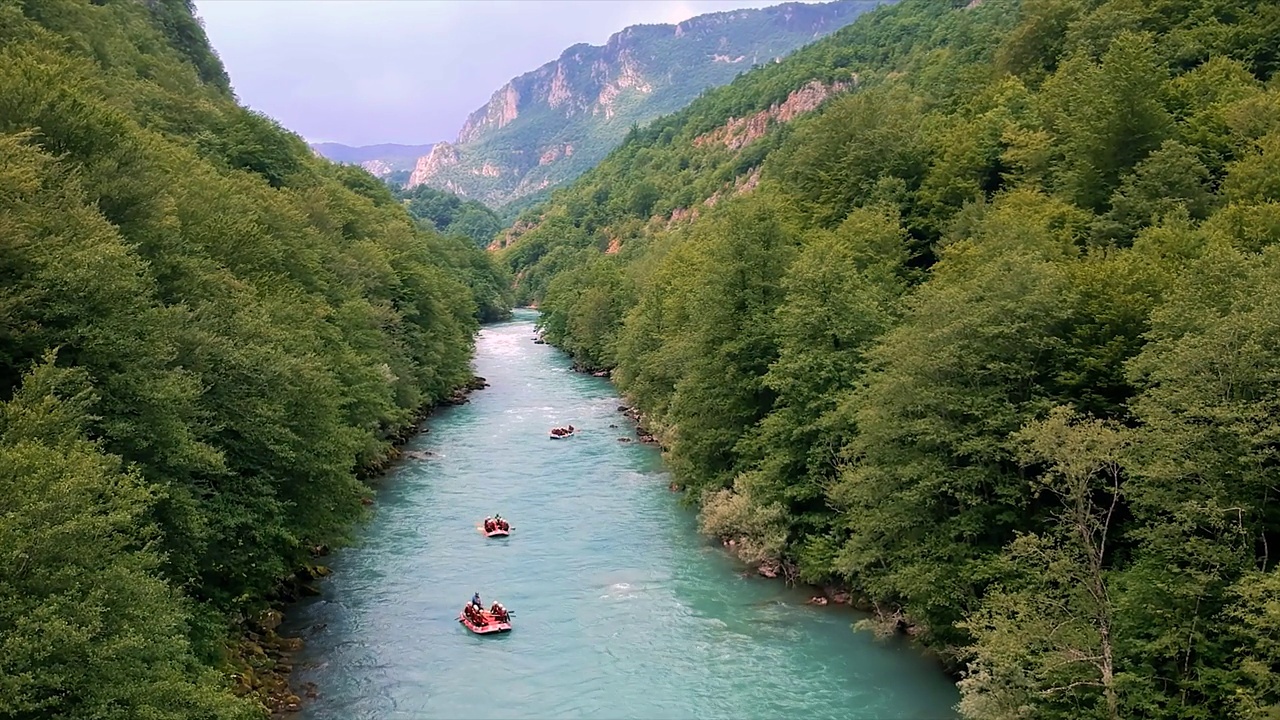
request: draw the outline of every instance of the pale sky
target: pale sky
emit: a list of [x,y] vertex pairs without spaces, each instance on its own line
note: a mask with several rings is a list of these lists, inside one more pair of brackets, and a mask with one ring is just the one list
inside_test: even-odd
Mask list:
[[388,142],[418,144],[454,139],[467,114],[485,103],[493,92],[511,78],[557,58],[565,48],[580,42],[602,45],[610,35],[631,24],[675,23],[703,13],[779,4],[779,0],[195,0],[212,43],[226,67],[240,101],[273,117],[308,140],[362,145]]

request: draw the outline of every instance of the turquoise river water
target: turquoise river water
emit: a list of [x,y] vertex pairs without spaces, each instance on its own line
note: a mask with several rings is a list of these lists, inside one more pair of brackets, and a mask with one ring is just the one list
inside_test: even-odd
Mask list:
[[[314,682],[320,694],[301,713],[306,720],[546,718],[804,718],[808,720],[929,720],[955,717],[956,690],[936,664],[905,643],[880,643],[850,627],[859,617],[846,607],[809,607],[805,591],[748,574],[720,548],[696,535],[694,514],[680,507],[655,448],[617,440],[635,435],[609,382],[569,371],[567,357],[549,346],[532,344],[534,312],[520,310],[510,322],[486,326],[479,337],[476,370],[492,387],[473,394],[469,404],[440,411],[407,449],[431,452],[429,458],[406,460],[380,481],[375,514],[355,545],[330,559],[335,574],[323,583],[323,594],[292,610],[287,628],[307,639],[293,682]],[[474,591],[488,604],[496,597],[514,612],[512,633],[474,636],[455,620]],[[510,519],[514,529],[508,539],[485,539],[476,524],[493,512]],[[569,440],[549,441],[547,429],[572,422],[581,432]]]

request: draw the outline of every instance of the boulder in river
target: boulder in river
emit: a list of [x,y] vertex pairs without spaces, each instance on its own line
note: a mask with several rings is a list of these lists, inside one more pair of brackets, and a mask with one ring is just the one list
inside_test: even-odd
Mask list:
[[468,395],[469,391],[465,388],[458,388],[452,392],[450,396],[440,401],[440,404],[445,405],[461,405],[467,403],[469,400]]

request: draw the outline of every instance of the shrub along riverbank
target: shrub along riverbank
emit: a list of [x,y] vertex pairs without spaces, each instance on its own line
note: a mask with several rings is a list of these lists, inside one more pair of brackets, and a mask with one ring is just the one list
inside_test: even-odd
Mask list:
[[870,600],[889,625],[907,625],[964,671],[962,710],[973,718],[1266,718],[1280,709],[1280,661],[1274,648],[1280,580],[1270,555],[1280,538],[1275,451],[1280,302],[1280,45],[1280,7],[1250,0],[986,0],[978,4],[904,0],[636,132],[601,166],[520,219],[505,256],[520,279],[519,297],[539,303],[545,335],[586,367],[607,368],[661,439],[677,476],[701,505],[703,527],[753,561],[785,563],[805,582],[845,583]]
[[424,411],[467,383],[477,318],[506,312],[509,280],[470,242],[420,230],[387,189],[368,173],[316,159],[302,140],[235,103],[224,72],[185,0],[89,3],[76,0],[0,3],[0,397],[0,611],[0,718],[248,718],[262,715],[261,703],[235,697],[228,671],[237,633],[260,616],[283,579],[311,562],[312,548],[340,544],[362,514],[368,492],[356,473],[385,463],[396,439]]

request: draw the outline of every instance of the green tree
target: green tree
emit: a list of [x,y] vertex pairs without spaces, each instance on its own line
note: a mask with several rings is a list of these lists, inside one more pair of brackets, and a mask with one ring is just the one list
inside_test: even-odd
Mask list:
[[1055,403],[1057,376],[1076,315],[1068,267],[1077,256],[1072,229],[1080,225],[1077,210],[1029,192],[1003,197],[987,214],[972,237],[949,246],[927,282],[910,300],[902,323],[888,332],[869,354],[874,372],[852,401],[858,433],[847,448],[852,461],[831,493],[841,507],[849,538],[837,563],[843,575],[881,599],[904,605],[909,617],[945,642],[960,639],[951,626],[974,608],[994,554],[1019,530],[1027,528],[1030,497],[1006,437]]
[[[746,497],[745,507],[736,520],[717,511],[737,507],[725,496],[705,510],[703,522],[709,532],[761,545],[760,559],[788,551],[799,555],[801,576],[819,582],[833,571],[824,536],[833,519],[825,494],[841,448],[854,434],[849,420],[840,411],[841,403],[863,377],[866,369],[865,350],[891,326],[906,288],[907,236],[899,225],[896,209],[868,208],[854,211],[835,231],[815,231],[806,237],[783,282],[784,300],[774,315],[779,354],[762,379],[765,387],[777,394],[773,410],[759,422],[757,431],[744,434],[738,448],[753,468],[735,480],[733,492]],[[769,513],[783,525],[770,525],[766,533],[778,539],[766,541],[749,530],[755,515],[770,505],[778,509]],[[803,548],[788,548],[786,543],[812,538]]]
[[149,548],[157,533],[145,517],[156,496],[142,478],[83,436],[94,400],[85,372],[56,368],[51,354],[25,376],[13,399],[0,404],[0,488],[6,499],[6,511],[0,518],[0,557],[6,568],[0,578],[0,718],[203,719],[244,719],[260,717],[253,705],[225,695],[219,676],[199,666],[186,638],[187,624],[179,599],[158,575],[161,558]]
[[1076,416],[1069,407],[1056,407],[1046,419],[1033,422],[1015,435],[1023,463],[1048,467],[1035,481],[1034,493],[1049,493],[1060,503],[1044,531],[1019,535],[1007,548],[1002,559],[1006,579],[987,593],[980,607],[960,624],[975,636],[967,676],[960,684],[964,695],[960,708],[967,717],[995,720],[1040,716],[1094,717],[1115,720],[1122,717],[1117,676],[1116,604],[1110,585],[1113,546],[1121,507],[1123,465],[1132,434],[1117,426]]
[[1155,149],[1170,134],[1171,118],[1160,102],[1162,87],[1168,74],[1157,58],[1151,37],[1126,33],[1119,36],[1107,49],[1099,63],[1082,53],[1071,57],[1045,84],[1043,94],[1046,116],[1056,135],[1061,154],[1057,169],[1058,184],[1066,195],[1081,206],[1096,211],[1106,210],[1108,200],[1120,183],[1122,176]]

